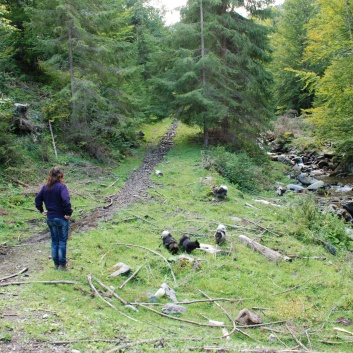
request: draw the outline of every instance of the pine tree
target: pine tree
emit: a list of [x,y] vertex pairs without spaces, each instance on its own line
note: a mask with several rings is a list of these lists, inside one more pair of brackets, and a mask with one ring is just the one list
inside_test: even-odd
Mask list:
[[138,72],[134,67],[136,63],[132,45],[129,40],[132,36],[132,28],[129,24],[130,14],[126,9],[122,1],[107,2],[103,1],[79,0],[72,1],[56,0],[42,0],[31,12],[31,21],[26,28],[36,39],[34,50],[40,60],[40,66],[56,82],[56,91],[46,108],[44,109],[47,119],[61,119],[66,121],[65,116],[70,115],[69,125],[62,125],[67,128],[66,136],[77,145],[81,146],[96,157],[105,158],[107,141],[118,150],[123,149],[133,135],[134,127],[138,122],[137,104],[131,93],[130,82]]
[[[158,91],[167,93],[162,98],[166,101],[173,104],[174,113],[185,123],[199,125],[204,130],[204,145],[208,144],[209,131],[220,132],[222,141],[239,147],[248,144],[264,126],[271,116],[270,93],[271,76],[262,65],[270,60],[266,28],[252,20],[243,17],[236,12],[232,6],[240,3],[235,1],[190,0],[182,13],[181,23],[175,26],[170,44],[173,51],[164,55],[163,68],[164,72],[153,82]],[[254,1],[246,2],[251,10],[255,12]]]

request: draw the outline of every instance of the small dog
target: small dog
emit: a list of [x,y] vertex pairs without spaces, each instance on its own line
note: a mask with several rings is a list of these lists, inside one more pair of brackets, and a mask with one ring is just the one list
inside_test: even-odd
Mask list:
[[212,188],[212,193],[218,198],[225,198],[227,195],[228,191],[228,187],[225,185],[221,185],[218,187],[217,187],[213,185]]
[[223,224],[219,224],[214,235],[216,242],[219,246],[221,244],[225,241],[226,235],[226,228]]
[[182,236],[179,242],[179,246],[184,248],[183,249],[187,252],[186,253],[190,254],[194,249],[199,248],[200,248],[200,245],[198,241],[191,241],[189,237],[190,236],[183,235],[185,236]]
[[170,233],[169,231],[163,231],[162,234],[162,240],[164,245],[173,255],[178,253],[179,249],[178,243],[177,242]]

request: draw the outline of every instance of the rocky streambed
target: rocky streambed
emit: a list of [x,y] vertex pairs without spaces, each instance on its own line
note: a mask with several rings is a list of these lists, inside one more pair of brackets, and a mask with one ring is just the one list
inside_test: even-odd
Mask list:
[[276,192],[280,196],[287,192],[307,193],[309,192],[314,193],[317,197],[319,207],[324,212],[334,213],[353,225],[353,164],[343,163],[337,158],[333,152],[312,152],[304,154],[298,154],[293,151],[286,153],[277,152],[270,152],[271,159],[285,164],[289,166],[289,181],[287,185],[279,185]]

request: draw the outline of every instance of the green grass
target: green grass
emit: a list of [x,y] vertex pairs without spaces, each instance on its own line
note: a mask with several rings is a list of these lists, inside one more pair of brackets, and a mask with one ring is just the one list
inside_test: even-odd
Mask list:
[[[15,308],[25,320],[0,322],[0,339],[9,340],[13,331],[26,333],[28,339],[48,342],[104,339],[109,340],[134,341],[163,337],[167,339],[162,347],[154,347],[153,343],[139,345],[130,349],[136,352],[188,352],[190,347],[196,347],[196,351],[202,351],[204,346],[229,347],[235,352],[245,348],[264,347],[298,349],[298,341],[314,352],[351,352],[352,336],[334,331],[333,327],[340,327],[352,332],[351,326],[346,328],[336,322],[339,317],[353,318],[352,269],[353,255],[342,247],[335,256],[329,254],[323,246],[312,241],[315,236],[319,236],[318,220],[310,218],[310,203],[306,210],[296,209],[296,205],[302,205],[301,196],[286,195],[278,201],[282,208],[255,203],[255,199],[277,200],[274,190],[255,196],[240,191],[215,172],[202,167],[201,146],[194,142],[197,131],[180,124],[174,147],[157,168],[163,172],[163,177],[151,176],[154,185],[149,190],[149,197],[118,211],[111,222],[101,222],[96,230],[72,234],[68,250],[70,272],[52,271],[52,262],[45,256],[40,257],[45,269],[30,279],[46,281],[59,280],[77,281],[76,285],[60,285],[30,284],[21,288],[3,287],[7,300],[0,305],[1,310]],[[212,298],[236,299],[234,302],[218,301],[223,310],[212,302],[185,304],[187,312],[177,317],[206,325],[209,319],[224,322],[228,331],[233,328],[227,314],[234,319],[243,307],[256,311],[267,325],[261,328],[240,328],[246,335],[239,332],[232,334],[229,340],[221,339],[222,331],[220,327],[207,327],[166,318],[140,307],[138,313],[125,307],[93,279],[93,284],[104,298],[118,309],[114,309],[93,293],[87,278],[90,273],[128,302],[149,302],[148,293],[154,293],[164,281],[174,289],[179,302],[205,299],[200,290]],[[78,162],[68,164],[67,183],[73,191],[72,201],[78,216],[103,203],[102,196],[117,192],[128,176],[141,162],[144,155],[140,152],[109,172],[83,166],[76,169]],[[213,255],[196,250],[191,255],[199,259],[200,265],[197,269],[176,259],[161,244],[161,232],[167,228],[177,240],[185,233],[203,243],[214,244],[213,234],[219,222],[227,226],[227,241],[222,247],[229,255]],[[261,236],[261,243],[287,255],[297,255],[302,257],[325,256],[325,260],[299,258],[289,262],[272,262],[237,241],[240,234],[253,238]],[[33,194],[21,201],[22,192],[6,189],[8,195],[18,198],[18,205],[8,199],[13,208],[3,205],[4,209],[11,211],[13,222],[21,228],[34,213],[24,210],[33,201]],[[83,352],[106,352],[115,345],[107,342],[75,342],[67,345],[68,349],[76,349]],[[138,274],[121,289],[117,288],[126,280],[127,276],[111,277],[112,265],[124,261],[133,271],[142,266]],[[146,144],[158,141],[169,125],[165,123],[144,127]],[[209,186],[223,183],[229,186],[229,196],[223,201],[214,200]],[[10,236],[9,219],[4,218],[5,227],[0,228],[1,239],[9,240]],[[160,311],[163,305],[169,302],[167,297],[163,297],[151,308]],[[252,221],[270,230],[281,237],[256,227]],[[331,225],[340,230],[340,225],[334,220],[327,220]],[[279,340],[269,341],[270,333],[275,333]],[[45,229],[45,223],[37,224],[38,229]],[[169,265],[154,251],[169,260]],[[109,187],[118,177],[120,181]],[[332,345],[320,341],[340,343]],[[174,283],[172,271],[177,279]]]

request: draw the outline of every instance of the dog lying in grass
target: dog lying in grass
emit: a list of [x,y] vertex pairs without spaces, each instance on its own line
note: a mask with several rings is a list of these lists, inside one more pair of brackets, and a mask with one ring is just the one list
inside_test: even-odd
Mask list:
[[183,248],[186,253],[190,254],[194,249],[199,248],[200,248],[200,245],[198,241],[191,241],[189,236],[185,235],[183,236],[182,236],[179,242],[179,246]]
[[162,240],[164,245],[173,255],[178,253],[179,249],[178,243],[177,242],[170,233],[169,231],[163,231],[162,234]]

